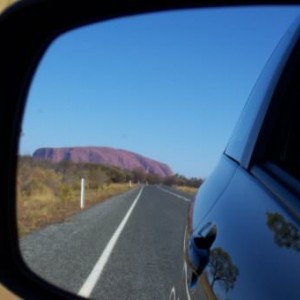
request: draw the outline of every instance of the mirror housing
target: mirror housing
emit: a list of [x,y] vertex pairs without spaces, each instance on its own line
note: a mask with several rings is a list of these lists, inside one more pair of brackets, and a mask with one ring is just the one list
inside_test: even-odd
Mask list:
[[216,238],[217,233],[217,229],[216,225],[212,223],[207,223],[203,228],[199,230],[195,230],[191,235],[189,239],[187,249],[186,247],[186,252],[185,256],[186,262],[192,271],[192,275],[190,283],[190,289],[196,286],[199,277],[209,262],[210,253],[210,249]]
[[[233,1],[216,0],[212,6],[211,1],[183,0],[176,1],[170,0],[135,1],[126,0],[104,1],[92,0],[84,2],[80,0],[62,0],[58,1],[48,0],[22,0],[13,5],[0,15],[0,33],[1,41],[0,54],[1,58],[0,79],[1,84],[0,93],[1,104],[0,117],[2,124],[0,128],[0,133],[2,148],[0,175],[1,196],[0,205],[0,282],[22,298],[31,299],[80,299],[82,298],[55,287],[38,277],[26,266],[21,257],[19,250],[16,217],[16,177],[17,155],[23,115],[30,84],[38,64],[51,42],[59,35],[69,30],[96,22],[131,15],[179,9],[186,9],[217,6],[222,7],[232,5]],[[257,2],[241,2],[240,6]],[[272,4],[272,1],[265,1],[261,4]],[[195,270],[201,269],[195,265]],[[239,5],[235,0],[234,5]],[[287,4],[283,0],[281,4]]]

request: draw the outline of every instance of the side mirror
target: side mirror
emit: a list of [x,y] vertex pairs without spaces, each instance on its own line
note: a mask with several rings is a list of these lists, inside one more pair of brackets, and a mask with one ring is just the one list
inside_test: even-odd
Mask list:
[[212,223],[208,223],[200,230],[195,230],[191,235],[188,242],[188,246],[186,250],[185,256],[186,262],[190,267],[192,271],[192,275],[189,288],[193,288],[196,285],[199,277],[207,265],[209,261],[210,249],[216,238],[217,233],[217,229],[216,225]]

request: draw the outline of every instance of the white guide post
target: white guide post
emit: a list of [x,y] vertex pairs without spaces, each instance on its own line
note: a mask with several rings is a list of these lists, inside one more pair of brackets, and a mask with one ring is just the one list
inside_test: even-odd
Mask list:
[[80,204],[80,208],[83,209],[85,205],[85,178],[81,178],[81,191]]

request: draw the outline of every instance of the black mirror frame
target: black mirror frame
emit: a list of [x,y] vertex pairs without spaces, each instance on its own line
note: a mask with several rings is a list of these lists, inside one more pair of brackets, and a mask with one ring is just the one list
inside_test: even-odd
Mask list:
[[0,17],[0,39],[1,43],[0,50],[1,63],[0,70],[0,97],[1,101],[0,118],[2,122],[0,129],[0,135],[2,147],[0,174],[1,197],[0,208],[0,282],[21,298],[32,299],[83,299],[80,297],[54,287],[31,272],[23,262],[19,252],[16,219],[16,209],[15,196],[17,155],[22,122],[22,118],[26,99],[32,77],[40,60],[50,43],[59,35],[74,28],[92,23],[119,17],[145,13],[180,9],[205,8],[213,7],[278,4],[299,4],[300,1],[264,1],[260,2],[250,1],[228,1],[162,0],[140,1],[122,0],[108,1],[90,0],[85,2],[81,0],[21,0],[3,13]]

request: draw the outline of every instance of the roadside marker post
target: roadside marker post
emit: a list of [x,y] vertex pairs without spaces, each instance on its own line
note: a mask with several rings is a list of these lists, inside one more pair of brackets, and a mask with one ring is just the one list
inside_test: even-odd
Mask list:
[[81,178],[81,191],[80,204],[80,208],[83,209],[85,205],[85,178]]

